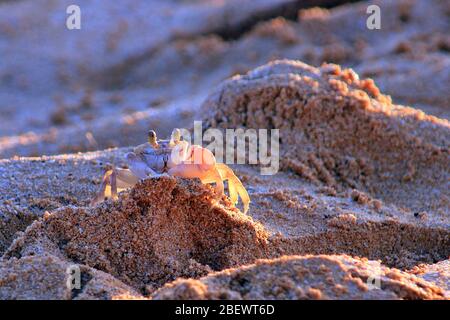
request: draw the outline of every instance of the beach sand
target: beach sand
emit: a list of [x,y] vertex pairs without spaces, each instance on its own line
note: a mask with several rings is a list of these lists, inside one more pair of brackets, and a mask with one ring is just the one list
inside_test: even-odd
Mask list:
[[[74,39],[49,23],[44,32],[55,36],[40,48],[41,31],[29,31],[45,17],[30,1],[0,3],[9,12],[0,11],[0,32],[8,37],[0,39],[0,53],[8,58],[0,62],[0,229],[0,299],[450,299],[450,124],[449,6],[447,1],[379,1],[386,15],[384,28],[374,33],[365,30],[365,3],[361,2],[326,9],[305,8],[282,1],[233,1],[218,7],[207,1],[192,3],[183,1],[177,7],[154,3],[153,20],[138,19],[151,5],[139,5],[122,23],[125,34],[105,32],[129,1],[103,9],[101,18],[81,33],[85,41],[100,44],[92,47],[75,42],[83,54],[72,55]],[[203,128],[280,129],[280,171],[274,175],[261,175],[262,164],[235,164],[231,166],[251,196],[250,210],[244,215],[242,207],[195,179],[182,179],[166,175],[147,179],[120,193],[117,201],[107,200],[92,208],[89,203],[97,191],[107,167],[126,167],[125,154],[146,140],[146,132],[151,128],[163,139],[176,127],[192,129],[193,120],[203,120]],[[81,288],[72,289],[66,285],[71,267],[81,272]],[[56,19],[63,2],[44,1],[50,16]],[[162,24],[171,26],[152,35],[150,30]],[[33,54],[42,58],[39,63],[26,58]],[[375,277],[381,286],[372,288],[370,280]],[[49,54],[52,48],[59,48],[58,54]]]

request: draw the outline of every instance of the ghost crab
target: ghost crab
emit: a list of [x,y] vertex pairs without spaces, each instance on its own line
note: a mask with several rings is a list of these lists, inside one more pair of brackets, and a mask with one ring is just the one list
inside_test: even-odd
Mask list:
[[250,200],[248,193],[241,182],[227,165],[221,163],[217,163],[213,153],[207,149],[197,145],[189,145],[188,142],[181,139],[181,134],[179,129],[174,129],[170,140],[157,140],[156,133],[152,130],[148,132],[148,142],[135,147],[133,151],[125,155],[126,161],[130,169],[113,168],[105,172],[99,191],[95,197],[91,202],[92,206],[98,204],[107,198],[118,199],[118,192],[133,186],[141,180],[166,174],[184,178],[199,178],[203,184],[211,183],[215,183],[215,190],[217,194],[224,194],[224,185],[223,181],[227,180],[230,200],[236,205],[240,196],[243,203],[244,213],[248,211]]

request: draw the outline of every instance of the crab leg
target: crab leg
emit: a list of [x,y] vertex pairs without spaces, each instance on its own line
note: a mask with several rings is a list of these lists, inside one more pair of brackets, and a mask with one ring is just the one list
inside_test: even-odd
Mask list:
[[235,205],[237,205],[238,201],[238,195],[235,184],[228,181],[228,187],[229,195],[231,202]]
[[106,171],[104,176],[99,190],[95,198],[91,201],[90,205],[93,206],[101,202],[106,198],[112,198],[115,200],[118,198],[117,193],[136,184],[138,182],[138,178],[128,169],[121,169],[116,168]]
[[240,180],[228,166],[222,163],[217,163],[216,166],[223,180],[228,180],[228,187],[230,195],[230,199],[235,205],[238,200],[238,195],[240,196],[243,203],[244,209],[245,214],[249,208],[250,198],[245,188]]
[[107,187],[109,184],[109,179],[112,172],[112,170],[107,170],[109,171],[106,171],[103,177],[102,182],[100,186],[100,188],[96,195],[94,199],[91,200],[90,205],[91,206],[93,206],[104,200],[107,195]]
[[113,169],[111,174],[110,177],[111,195],[111,197],[114,201],[118,199],[117,190],[117,174],[115,169]]

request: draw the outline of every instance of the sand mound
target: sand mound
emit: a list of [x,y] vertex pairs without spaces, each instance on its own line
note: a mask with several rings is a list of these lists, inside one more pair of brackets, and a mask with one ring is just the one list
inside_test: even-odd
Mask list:
[[[433,263],[449,257],[450,248],[449,217],[437,211],[421,212],[417,214],[413,211],[401,209],[372,197],[364,192],[348,190],[338,192],[332,188],[316,185],[289,172],[280,172],[274,176],[261,176],[257,167],[245,166],[234,166],[234,170],[248,190],[252,201],[248,214],[256,221],[260,222],[269,234],[268,246],[270,257],[277,257],[283,254],[334,254],[345,253],[369,258],[375,260],[379,259],[389,266],[403,269],[412,267],[420,263]],[[6,238],[0,240],[1,255],[15,238],[20,237],[25,228],[35,220],[62,207],[70,206],[74,212],[77,206],[83,210],[97,190],[103,172],[110,162],[118,166],[124,165],[123,158],[128,149],[118,149],[91,153],[35,158],[22,158],[0,161],[1,188],[5,191],[0,195],[1,229]]]
[[65,207],[46,215],[40,220],[33,223],[22,236],[16,239],[4,255],[5,259],[16,258],[20,260],[30,256],[53,255],[64,261],[83,264],[108,273],[140,290],[157,286],[181,276],[188,277],[197,277],[212,271],[247,263],[264,256],[267,235],[263,227],[236,209],[230,209],[230,203],[225,198],[219,201],[214,198],[213,190],[196,181],[177,180],[171,177],[163,177],[155,179],[149,179],[122,195],[120,201],[113,203],[105,203],[95,208]]
[[231,128],[239,127],[273,129],[280,129],[280,155],[283,168],[292,170],[315,183],[321,183],[336,189],[353,188],[368,192],[372,196],[415,211],[442,210],[448,212],[450,200],[448,185],[450,161],[449,152],[450,126],[448,122],[413,109],[392,104],[389,97],[382,94],[371,79],[362,80],[351,70],[328,64],[316,69],[301,62],[283,60],[274,62],[254,70],[243,76],[237,76],[227,81],[210,96],[202,108],[208,112],[205,118],[210,127]]
[[435,284],[443,289],[447,298],[450,299],[450,260],[445,260],[435,264],[428,265],[423,264],[415,267],[411,270],[409,270],[410,273],[422,278],[427,281]]
[[[450,250],[448,216],[434,211],[416,216],[413,212],[401,210],[371,197],[363,192],[338,192],[332,188],[317,185],[288,172],[280,172],[274,176],[260,176],[258,167],[244,166],[235,167],[235,171],[249,191],[252,201],[247,217],[232,207],[226,198],[217,199],[210,188],[192,180],[179,180],[169,177],[149,180],[122,194],[118,202],[106,202],[95,209],[84,207],[95,192],[105,163],[110,162],[120,165],[127,148],[93,153],[37,158],[25,158],[6,160],[0,163],[5,191],[1,196],[0,211],[9,213],[0,219],[11,236],[2,246],[8,246],[12,238],[16,238],[3,257],[0,290],[2,297],[94,298],[99,299],[138,298],[179,277],[201,277],[213,271],[231,267],[238,268],[262,257],[276,258],[282,255],[325,254],[351,254],[375,260],[380,259],[383,264],[403,269],[410,268],[420,263],[431,263],[448,258]],[[70,292],[65,288],[66,267],[75,263],[82,267],[85,283],[80,291]],[[23,233],[18,232],[28,224],[24,220],[20,226],[11,222],[14,215],[9,207],[19,212],[32,212],[37,220]],[[445,277],[433,271],[438,265],[428,265],[430,273],[420,266],[425,279],[445,289]],[[95,270],[106,272],[117,281],[110,288],[94,275]],[[25,288],[39,282],[33,288],[39,289],[60,284],[58,289],[25,292]],[[48,274],[45,260],[57,266]],[[33,264],[33,272],[27,272],[29,264]],[[256,278],[264,277],[255,270]],[[36,177],[29,172],[40,172]],[[92,284],[94,293],[88,293]],[[71,198],[61,197],[64,193]]]
[[[251,265],[235,269],[230,269],[209,275],[198,280],[188,279],[190,280],[181,279],[166,285],[153,294],[153,299],[299,299],[440,299],[444,298],[443,290],[419,278],[401,271],[380,266],[376,262],[365,259],[357,259],[346,256],[320,256],[293,256],[270,260],[261,260]],[[379,276],[381,289],[376,289],[368,286],[367,281],[373,278],[375,274]]]
[[[0,299],[56,299],[60,300],[75,299],[112,299],[120,297],[139,297],[139,294],[133,289],[110,275],[84,265],[79,265],[60,259],[55,256],[46,254],[35,256],[27,256],[20,259],[13,258],[5,261],[0,260]],[[81,288],[70,290],[67,284],[70,268],[78,266],[81,274]]]

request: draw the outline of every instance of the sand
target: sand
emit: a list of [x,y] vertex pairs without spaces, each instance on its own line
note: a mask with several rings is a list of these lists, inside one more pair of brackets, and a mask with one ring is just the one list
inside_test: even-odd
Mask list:
[[[434,271],[432,277],[428,276],[436,267],[420,264],[411,271],[407,268],[425,261],[432,263],[435,259],[445,259],[450,246],[448,228],[425,226],[417,219],[402,223],[375,213],[365,213],[348,198],[347,214],[337,214],[327,205],[329,218],[322,214],[325,208],[319,203],[313,212],[292,212],[292,202],[276,204],[279,213],[261,204],[256,193],[250,216],[244,215],[224,197],[218,197],[210,187],[202,185],[199,181],[177,179],[168,176],[155,179],[150,179],[123,193],[118,202],[108,201],[95,208],[69,206],[45,213],[14,240],[4,254],[0,264],[1,298],[90,299],[147,298],[168,299],[188,298],[289,299],[305,298],[374,299],[434,299],[446,297],[448,275]],[[81,266],[86,282],[80,291],[73,292],[66,288],[67,275],[66,268],[74,264]],[[373,273],[369,270],[379,265],[387,276],[381,280],[382,290],[369,290],[364,280]],[[350,253],[356,256],[371,256],[372,260],[353,258],[344,254],[339,256],[327,255],[293,257],[285,254],[331,253]],[[298,278],[297,259],[302,266],[304,260],[309,262],[301,268],[308,278]],[[237,282],[228,288],[241,273],[256,279]],[[381,263],[396,266],[407,271],[402,271],[379,264],[377,258],[382,259]],[[256,262],[257,267],[245,265],[263,258],[281,258]],[[272,276],[287,284],[273,285]],[[341,270],[323,272],[323,265]],[[203,276],[200,280],[174,280],[181,277],[196,279]],[[277,191],[273,194],[288,196],[287,192]],[[248,289],[248,281],[256,283],[252,289]],[[260,182],[255,186],[262,188],[265,184]],[[35,287],[31,292],[28,288],[29,284]],[[281,176],[285,181],[293,177]],[[349,269],[341,264],[350,264]],[[227,269],[217,274],[212,272]],[[52,272],[47,272],[50,264]],[[421,237],[411,236],[420,233]]]
[[[450,217],[450,157],[448,21],[449,8],[445,1],[419,1],[378,1],[386,14],[382,30],[370,33],[364,29],[366,3],[357,3],[334,7],[342,1],[329,2],[331,9],[305,8],[287,1],[233,1],[219,6],[210,1],[134,5],[127,1],[108,8],[81,2],[88,16],[100,9],[95,23],[89,20],[81,34],[85,41],[99,45],[84,46],[50,23],[44,33],[55,35],[40,48],[42,33],[30,27],[47,18],[29,1],[0,3],[0,8],[8,8],[8,17],[0,18],[0,53],[8,58],[0,63],[0,190],[0,299],[449,299]],[[118,202],[109,200],[94,207],[87,206],[100,185],[103,172],[112,165],[125,167],[124,155],[135,145],[144,142],[147,130],[155,129],[160,137],[168,136],[174,126],[191,128],[193,119],[203,120],[203,128],[280,128],[280,172],[272,176],[260,176],[260,165],[230,165],[247,189],[252,200],[248,214],[199,180],[167,177],[150,178],[121,193]],[[121,23],[125,34],[107,33],[122,9],[137,6]],[[80,267],[81,289],[67,288],[67,268]],[[56,20],[62,2],[44,1],[49,15]],[[367,280],[379,274],[380,288],[371,289]],[[39,63],[26,58],[33,54],[42,58]],[[71,54],[75,45],[83,54]],[[152,19],[140,19],[151,11]],[[160,25],[169,26],[151,34]]]
[[[30,263],[37,264],[36,273],[52,284],[57,280],[64,286],[63,267],[75,263],[115,278],[121,285],[112,291],[104,286],[100,275],[95,290],[107,290],[107,295],[86,294],[86,298],[215,298],[223,297],[240,298],[307,298],[434,299],[448,296],[448,275],[433,263],[446,260],[450,251],[450,231],[447,181],[449,177],[448,122],[410,108],[395,105],[370,80],[361,80],[353,71],[330,64],[315,68],[300,62],[282,60],[260,67],[246,75],[233,77],[214,90],[202,106],[211,127],[229,126],[259,128],[280,127],[283,140],[281,147],[282,171],[274,176],[260,176],[258,166],[235,165],[235,171],[249,191],[252,202],[249,214],[245,215],[231,204],[227,197],[215,194],[212,188],[195,180],[178,179],[168,176],[146,180],[120,195],[118,202],[108,201],[93,208],[85,207],[98,186],[102,172],[111,162],[121,166],[126,149],[35,158],[17,158],[1,161],[0,168],[6,193],[2,194],[3,230],[7,231],[2,243],[4,249],[2,281],[8,284],[1,290],[7,298],[18,297],[35,298],[40,295],[33,292],[20,296],[20,289],[10,289],[10,273],[22,275],[18,282],[31,281],[25,269]],[[375,261],[380,261],[387,278],[381,281],[383,290],[368,291],[361,282]],[[249,272],[255,277],[255,289],[245,293],[246,282],[230,289],[220,270],[238,274]],[[323,287],[306,285],[290,270],[311,260],[312,279]],[[285,289],[268,288],[258,277],[266,278],[268,274],[278,277],[277,272],[288,272]],[[316,273],[313,266],[321,261],[341,270],[331,273],[332,281],[323,283],[323,273]],[[62,265],[51,275],[44,275],[39,266],[54,260]],[[47,298],[73,298],[65,288],[40,294]],[[355,265],[359,275],[355,277],[343,264]],[[247,266],[261,258],[274,259]],[[260,112],[252,107],[257,104],[265,106]],[[87,277],[96,279],[92,271],[86,271]],[[74,297],[84,297],[84,289]],[[265,265],[274,266],[274,270],[268,271]],[[180,278],[202,279],[198,280],[176,280]]]
[[[230,269],[204,277],[198,280],[177,280],[161,288],[152,295],[152,299],[241,299],[258,300],[265,299],[309,299],[313,300],[330,299],[381,299],[385,300],[398,299],[438,299],[443,298],[443,291],[414,276],[400,271],[382,267],[379,271],[374,271],[377,265],[372,265],[366,260],[356,259],[345,255],[335,256],[326,256],[322,255],[312,256],[292,256],[269,260],[259,260],[254,264],[237,269]],[[374,272],[380,272],[382,285],[381,289],[373,289],[367,285],[367,279],[371,277]]]
[[44,216],[44,220],[29,227],[23,236],[17,238],[5,253],[3,258],[19,257],[40,254],[44,252],[92,266],[98,269],[116,276],[125,282],[136,287],[157,286],[179,277],[193,277],[205,274],[213,268],[220,269],[244,263],[262,255],[266,244],[267,235],[262,226],[236,210],[229,213],[211,201],[211,196],[203,187],[188,180],[179,182],[173,177],[147,180],[142,186],[138,185],[130,194],[126,194],[117,203],[90,209],[69,207]]

